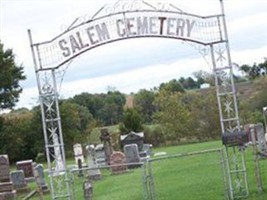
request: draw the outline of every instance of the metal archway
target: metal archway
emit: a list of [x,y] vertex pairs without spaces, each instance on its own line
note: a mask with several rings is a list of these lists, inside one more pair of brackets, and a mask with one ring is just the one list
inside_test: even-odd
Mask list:
[[[70,187],[70,181],[65,160],[64,144],[61,123],[58,100],[57,78],[63,78],[60,69],[67,65],[71,60],[87,51],[105,44],[126,39],[149,37],[169,38],[186,41],[191,43],[210,59],[215,77],[218,104],[222,134],[230,134],[240,130],[240,126],[235,87],[233,77],[233,72],[229,46],[223,2],[224,1],[220,0],[221,13],[217,15],[201,16],[185,12],[171,4],[164,4],[160,8],[147,2],[139,0],[134,0],[124,4],[117,10],[112,9],[113,7],[104,6],[90,18],[82,22],[77,18],[65,32],[46,42],[36,43],[33,42],[30,30],[28,31],[39,92],[39,97],[42,114],[43,131],[45,140],[45,144],[50,180],[52,199],[65,198],[72,199]],[[234,147],[226,148],[225,166],[226,170],[228,195],[230,199],[241,197],[248,196],[248,191],[246,170],[243,150],[239,151]]]

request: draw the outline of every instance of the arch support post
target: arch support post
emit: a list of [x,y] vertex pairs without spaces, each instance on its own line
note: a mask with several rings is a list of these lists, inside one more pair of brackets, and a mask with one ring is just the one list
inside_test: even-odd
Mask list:
[[38,55],[38,48],[34,49],[30,29],[28,32],[31,46],[33,61],[35,68],[39,97],[42,119],[43,131],[45,143],[45,148],[47,160],[48,168],[48,174],[50,182],[50,186],[51,194],[53,200],[58,199],[66,199],[71,200],[72,198],[70,187],[71,182],[69,176],[65,159],[65,154],[63,136],[62,131],[61,122],[58,99],[57,83],[56,82],[55,69],[42,70],[41,66],[37,66],[36,55]]
[[[216,88],[216,93],[218,104],[222,136],[227,135],[240,134],[240,122],[237,103],[236,90],[234,82],[233,69],[231,58],[227,31],[225,18],[223,1],[220,0],[222,16],[222,28],[221,33],[225,40],[220,43],[215,43],[210,45],[210,49]],[[224,145],[224,164],[228,182],[227,190],[228,192],[228,199],[234,199],[247,197],[249,195],[247,179],[247,174],[244,151],[243,147],[238,145]]]

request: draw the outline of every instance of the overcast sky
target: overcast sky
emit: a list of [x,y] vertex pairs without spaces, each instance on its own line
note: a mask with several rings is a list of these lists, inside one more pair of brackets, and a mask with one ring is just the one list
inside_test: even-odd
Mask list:
[[[99,47],[89,51],[74,59],[65,74],[63,82],[60,88],[60,96],[66,98],[82,92],[99,93],[107,91],[107,87],[111,86],[116,88],[120,91],[126,93],[136,92],[140,89],[144,88],[148,89],[175,78],[192,76],[192,72],[203,70],[211,72],[211,66],[201,56],[196,50],[189,45],[177,40],[164,39],[160,38],[154,39],[137,39],[120,41]],[[27,29],[31,29],[34,42],[42,42],[51,39],[62,32],[78,17],[85,19],[93,15],[103,6],[107,4],[113,4],[118,1],[90,0],[83,1],[71,0],[0,0],[0,35],[1,43],[4,43],[5,48],[12,48],[16,56],[16,62],[23,64],[27,80],[23,81],[22,84],[24,90],[17,107],[30,107],[37,104],[38,95],[34,70],[29,44]],[[250,64],[262,62],[267,55],[267,0],[224,0],[225,11],[227,23],[230,44],[232,61],[239,64]],[[172,4],[184,11],[201,15],[219,14],[220,10],[220,5],[219,0],[170,0]],[[152,1],[148,1],[155,5],[160,5]]]

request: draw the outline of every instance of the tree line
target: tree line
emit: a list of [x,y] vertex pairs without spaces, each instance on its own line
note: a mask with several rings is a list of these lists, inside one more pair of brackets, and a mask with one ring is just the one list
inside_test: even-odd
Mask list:
[[[68,99],[61,99],[59,102],[64,142],[67,155],[71,155],[73,150],[72,145],[78,142],[83,144],[99,142],[99,131],[96,131],[101,127],[109,127],[116,124],[117,129],[110,129],[115,148],[119,148],[119,143],[118,138],[120,134],[124,134],[131,130],[134,131],[144,131],[146,143],[151,143],[155,146],[178,144],[182,142],[187,142],[207,140],[220,138],[220,126],[216,95],[214,86],[214,78],[212,74],[202,71],[193,73],[194,77],[174,79],[160,85],[149,90],[145,89],[141,89],[136,93],[131,95],[133,99],[133,107],[125,107],[128,96],[113,88],[106,93],[98,94],[92,94],[85,92]],[[34,159],[39,152],[44,153],[44,140],[42,129],[40,108],[38,106],[31,109],[22,108],[14,110],[6,114],[0,114],[0,154],[8,154],[11,161],[26,159]],[[245,81],[251,81],[253,87],[248,97],[242,98],[243,94],[239,94],[239,103],[241,124],[263,122],[263,119],[261,111],[262,107],[267,105],[267,84],[266,69],[267,63],[266,60],[262,63],[251,66],[240,66],[239,68],[244,74],[241,76],[235,76],[236,82]],[[4,50],[2,45],[0,45],[0,57],[1,63],[0,101],[1,109],[9,108],[13,108],[18,99],[22,90],[18,83],[26,78],[24,74],[22,66],[17,66],[14,61],[15,57],[10,49]],[[203,83],[209,83],[212,87],[207,90],[198,90]],[[254,73],[256,66],[260,69],[260,73]]]

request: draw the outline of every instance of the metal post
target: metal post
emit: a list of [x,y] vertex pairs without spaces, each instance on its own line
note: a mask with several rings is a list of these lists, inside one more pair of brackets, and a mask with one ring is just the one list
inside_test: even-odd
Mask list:
[[256,142],[255,132],[255,128],[253,124],[250,128],[250,135],[252,140],[253,154],[254,159],[255,173],[256,180],[257,184],[258,192],[261,193],[263,192],[263,188],[262,183],[260,172],[260,166],[258,158],[258,150]]
[[[36,77],[37,84],[39,96],[40,105],[42,120],[43,129],[43,133],[45,141],[45,144],[48,144],[47,130],[45,120],[44,107],[42,95],[42,92],[39,73],[36,59],[35,54],[35,52],[33,46],[33,42],[32,38],[31,31],[32,30],[28,29],[28,33],[30,44],[31,51],[32,55],[33,61]],[[46,151],[46,155],[48,167],[49,171],[51,169],[51,165],[49,148],[46,147],[45,149]],[[51,191],[51,195],[54,196],[54,188],[52,179],[50,177],[50,184],[51,188],[50,189]]]
[[[266,120],[267,114],[267,107],[263,107],[263,116],[265,128],[265,134],[267,134],[267,118]],[[266,140],[266,142],[267,142],[267,141]]]
[[[42,119],[43,130],[48,168],[48,172],[50,181],[50,188],[52,199],[56,199],[63,198],[72,199],[70,189],[70,181],[68,178],[68,174],[65,159],[65,155],[61,124],[59,109],[55,74],[55,70],[51,69],[47,70],[40,68],[40,60],[38,65],[37,63],[36,54],[39,55],[38,44],[33,44],[32,38],[30,29],[28,32],[30,44],[33,60],[35,70],[38,89],[39,93],[39,97]],[[57,149],[57,155],[60,156],[62,162],[64,167],[61,168],[61,171],[57,171],[56,167],[51,166],[53,165],[51,158],[55,158],[55,163],[58,164],[58,159],[52,151],[50,153],[50,149],[54,150]],[[64,174],[64,181],[61,180]]]

